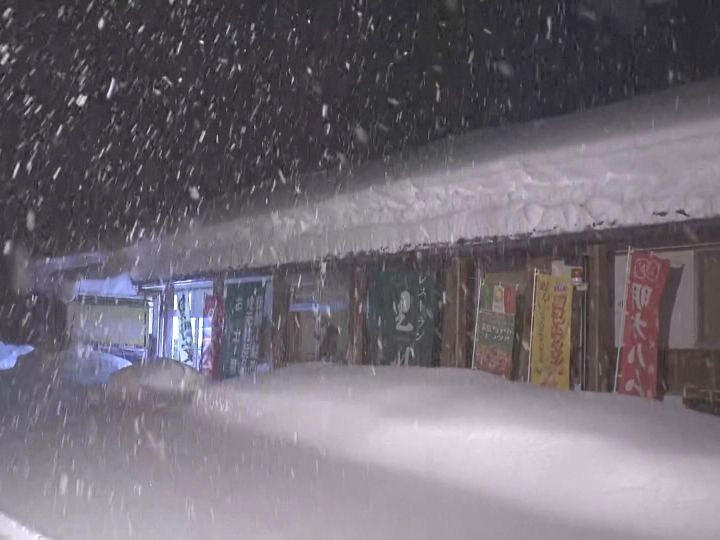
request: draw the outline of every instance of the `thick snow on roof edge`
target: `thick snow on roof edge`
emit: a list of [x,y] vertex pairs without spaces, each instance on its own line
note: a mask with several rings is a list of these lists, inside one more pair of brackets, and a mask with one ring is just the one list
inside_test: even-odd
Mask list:
[[77,294],[87,296],[134,299],[139,297],[137,289],[132,283],[129,273],[124,272],[114,276],[102,279],[80,279],[78,285],[78,290]]
[[480,131],[418,150],[417,164],[405,164],[402,174],[394,177],[387,166],[373,162],[347,180],[343,189],[334,189],[329,193],[314,193],[291,203],[279,204],[271,199],[268,206],[230,221],[140,243],[125,251],[133,262],[132,278],[141,281],[233,268],[260,267],[363,252],[381,251],[396,252],[411,246],[524,235],[545,235],[715,217],[720,213],[720,80],[681,87],[576,114],[520,125]]

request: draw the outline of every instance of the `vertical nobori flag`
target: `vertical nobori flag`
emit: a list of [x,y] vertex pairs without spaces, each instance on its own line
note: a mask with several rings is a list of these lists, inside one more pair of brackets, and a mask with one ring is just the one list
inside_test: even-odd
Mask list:
[[533,319],[531,354],[531,383],[550,388],[570,389],[571,323],[573,287],[571,278],[541,274],[537,276]]
[[624,322],[622,331],[619,392],[625,394],[653,398],[657,396],[658,376],[658,340],[661,298],[664,292],[670,265],[669,261],[649,252],[636,251],[631,253],[625,298]]

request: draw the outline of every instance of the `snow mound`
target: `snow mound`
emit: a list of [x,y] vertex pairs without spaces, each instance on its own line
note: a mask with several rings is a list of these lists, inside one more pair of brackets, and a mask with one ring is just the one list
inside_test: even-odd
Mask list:
[[[110,400],[79,416],[51,414],[37,422],[29,414],[0,416],[0,453],[9,466],[0,467],[0,508],[17,518],[59,538],[170,538],[257,538],[265,540],[383,539],[624,540],[718,540],[717,487],[720,483],[720,420],[668,404],[621,396],[553,391],[511,382],[475,371],[454,369],[387,368],[299,365],[203,388],[192,405],[180,407],[125,409]],[[166,361],[124,369],[111,376],[110,391],[173,391],[202,383],[200,377],[181,364]]]
[[132,364],[124,359],[110,354],[96,351],[86,345],[77,345],[55,353],[44,353],[37,351],[20,357],[18,362],[5,381],[4,400],[7,406],[17,406],[21,411],[33,405],[36,415],[46,414],[57,415],[58,410],[69,410],[82,411],[87,405],[88,398],[93,398],[109,379],[113,373]]
[[0,341],[0,371],[13,369],[15,366],[19,357],[28,354],[34,350],[34,347],[27,345],[18,345],[6,344]]
[[191,367],[177,361],[168,359],[163,359],[158,361],[135,365],[121,370],[111,376],[105,389],[105,397],[111,401],[118,401],[127,404],[143,404],[147,402],[160,404],[191,399],[205,386],[206,382],[205,378]]
[[112,374],[131,365],[129,361],[117,356],[108,353],[97,351],[87,346],[80,345],[56,355],[55,360],[61,376],[64,380],[70,381],[84,386],[89,385],[101,385],[107,383]]
[[27,527],[0,512],[0,540],[47,540],[45,536],[33,531]]
[[[372,467],[430,482],[437,486],[450,486],[479,498],[489,496],[515,509],[518,515],[540,516],[557,525],[552,538],[571,537],[561,533],[571,527],[588,532],[575,537],[594,538],[717,539],[717,487],[720,483],[720,420],[659,402],[615,395],[561,392],[505,381],[477,371],[416,368],[354,368],[308,365],[279,370],[253,384],[234,382],[204,394],[202,413],[298,445],[316,448],[322,455],[333,456],[361,466]],[[531,535],[531,528],[515,530],[485,515],[489,538],[546,538]]]

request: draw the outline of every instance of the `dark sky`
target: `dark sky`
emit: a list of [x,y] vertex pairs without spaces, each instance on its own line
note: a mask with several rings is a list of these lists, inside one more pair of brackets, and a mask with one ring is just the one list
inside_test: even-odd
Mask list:
[[[720,62],[720,1],[680,0],[678,6],[636,11],[634,1],[593,0],[593,5],[581,6],[577,0],[277,0],[273,2],[226,0],[13,0],[0,9],[0,187],[2,239],[24,240],[37,254],[123,243],[154,230],[168,230],[190,215],[206,212],[218,198],[241,200],[267,192],[278,182],[297,182],[298,172],[350,168],[365,160],[397,152],[451,134],[585,108],[717,73]],[[609,8],[620,5],[623,11],[613,18]]]

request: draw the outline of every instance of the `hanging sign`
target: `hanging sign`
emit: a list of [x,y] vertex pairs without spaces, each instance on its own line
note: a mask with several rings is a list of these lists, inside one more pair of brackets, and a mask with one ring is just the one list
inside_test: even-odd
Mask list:
[[631,253],[625,298],[625,312],[621,346],[620,377],[618,389],[620,393],[650,398],[656,397],[658,381],[658,341],[660,305],[670,267],[670,261],[659,257],[649,252],[637,251]]
[[178,297],[179,327],[180,340],[179,347],[179,358],[181,362],[185,363],[197,368],[194,356],[194,342],[193,329],[190,318],[188,315],[189,307],[187,304],[187,294],[181,293]]
[[546,387],[569,390],[570,384],[571,327],[573,285],[570,277],[543,275],[536,276],[531,351],[531,383]]
[[477,339],[475,350],[474,366],[479,369],[508,378],[512,378],[513,362],[513,351],[516,317],[517,286],[507,286],[484,282],[480,290],[480,310],[477,316]]
[[378,352],[378,361],[382,364],[432,366],[433,362],[433,346],[437,303],[435,299],[435,279],[432,274],[411,272],[381,272],[376,273],[371,293],[371,319],[377,332]]
[[223,375],[228,378],[253,371],[260,359],[260,340],[265,292],[265,282],[246,282],[244,283],[228,284],[226,293],[225,304],[223,339]]

